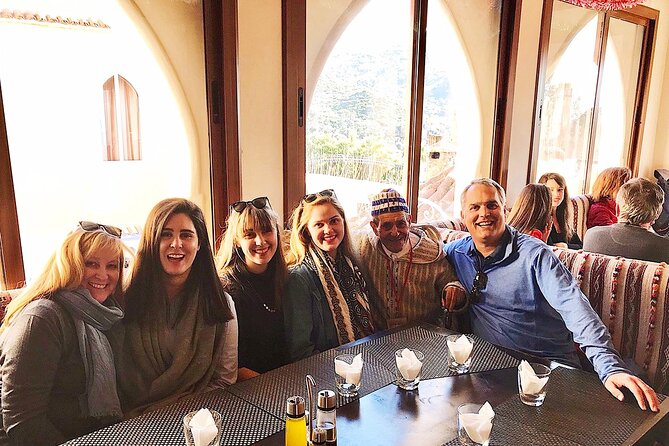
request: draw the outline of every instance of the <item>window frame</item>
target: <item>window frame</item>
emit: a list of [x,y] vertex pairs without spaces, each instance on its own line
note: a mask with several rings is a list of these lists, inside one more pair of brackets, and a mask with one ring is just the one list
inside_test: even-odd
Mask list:
[[[306,187],[306,111],[305,107],[306,71],[306,0],[282,0],[283,121],[283,210],[286,220],[305,193]],[[511,119],[522,0],[503,0],[502,5],[498,46],[495,104],[490,165],[490,176],[506,188],[510,147]],[[423,86],[425,73],[426,32],[427,22],[428,0],[413,0],[413,32],[409,119],[407,178],[407,188],[405,192],[414,222],[417,217],[423,110]]]
[[[593,111],[589,126],[589,134],[588,152],[586,156],[586,165],[585,186],[591,183],[594,146],[596,135],[594,131],[597,125],[600,88],[604,67],[603,59],[605,55],[608,38],[608,29],[611,17],[644,26],[644,34],[639,64],[634,109],[634,116],[630,132],[630,142],[626,150],[626,166],[632,170],[634,176],[638,175],[645,120],[655,44],[657,39],[657,26],[659,11],[646,6],[639,5],[625,10],[607,11],[600,11],[598,18],[598,36],[596,57],[598,61],[598,70]],[[530,154],[527,171],[527,184],[536,180],[539,154],[539,143],[543,97],[546,81],[546,72],[554,1],[565,1],[563,0],[543,0],[543,6],[539,44],[533,119],[530,141]]]

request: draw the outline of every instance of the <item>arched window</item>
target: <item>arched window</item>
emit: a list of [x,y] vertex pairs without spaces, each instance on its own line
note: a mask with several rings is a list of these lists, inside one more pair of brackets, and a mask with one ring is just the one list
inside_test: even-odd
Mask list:
[[138,95],[134,87],[126,79],[119,75],[113,75],[103,85],[106,145],[105,150],[105,161],[119,161],[121,149],[125,160],[141,160],[139,124],[139,104]]

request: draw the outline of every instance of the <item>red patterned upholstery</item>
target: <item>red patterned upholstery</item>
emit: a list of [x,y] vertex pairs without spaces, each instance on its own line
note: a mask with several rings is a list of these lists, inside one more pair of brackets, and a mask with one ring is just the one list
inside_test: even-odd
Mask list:
[[6,312],[6,308],[13,298],[19,294],[21,290],[19,289],[14,289],[16,290],[0,291],[0,323],[3,320]]
[[587,229],[586,225],[588,212],[592,203],[592,197],[586,194],[584,195],[578,195],[571,198],[573,208],[574,228],[580,239],[582,240]]
[[665,264],[602,255],[553,247],[554,252],[573,274],[582,290],[611,333],[615,347],[624,358],[632,358],[637,365],[646,371],[651,385],[658,391],[666,394],[669,390],[669,267]]

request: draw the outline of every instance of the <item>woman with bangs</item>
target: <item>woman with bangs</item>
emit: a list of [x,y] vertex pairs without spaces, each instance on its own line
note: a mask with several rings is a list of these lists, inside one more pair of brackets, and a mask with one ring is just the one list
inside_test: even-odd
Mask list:
[[121,407],[117,393],[113,354],[107,335],[108,330],[124,316],[117,302],[121,295],[125,248],[120,238],[121,230],[115,227],[89,222],[80,222],[78,227],[66,237],[61,246],[50,258],[41,274],[17,297],[8,306],[6,315],[0,330],[0,369],[3,440],[13,445],[56,445],[103,427],[121,419]]
[[285,331],[289,359],[294,361],[372,334],[374,329],[369,303],[367,286],[359,269],[353,262],[349,231],[346,223],[344,211],[332,190],[328,189],[318,193],[305,195],[291,216],[292,226],[290,245],[293,268],[290,272],[283,301]]
[[239,358],[239,380],[247,379],[286,364],[286,359],[281,298],[287,274],[287,269],[284,257],[278,217],[271,207],[267,197],[259,197],[249,201],[240,201],[233,204],[227,222],[227,228],[217,255],[217,267],[225,289],[232,297],[236,308],[239,330],[238,352]]
[[552,200],[552,227],[546,243],[550,245],[557,246],[563,248],[577,249],[582,249],[582,242],[575,230],[573,224],[573,213],[572,206],[566,182],[563,176],[557,173],[545,173],[540,177],[538,182],[547,186],[551,192]]
[[130,283],[126,293],[126,315],[114,346],[117,351],[116,360],[119,389],[125,416],[129,417],[167,405],[185,396],[233,384],[237,377],[237,324],[232,299],[225,293],[217,273],[202,210],[193,202],[179,197],[160,201],[149,213],[142,235]]

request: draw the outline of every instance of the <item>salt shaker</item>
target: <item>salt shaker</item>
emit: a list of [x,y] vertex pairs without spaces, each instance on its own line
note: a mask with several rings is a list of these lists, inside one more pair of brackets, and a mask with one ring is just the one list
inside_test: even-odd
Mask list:
[[326,445],[327,433],[325,429],[319,427],[315,427],[313,430],[312,435],[312,439],[310,445],[313,446],[324,446]]
[[318,393],[317,400],[316,427],[325,429],[326,433],[326,445],[333,446],[337,444],[336,421],[336,395],[334,391],[330,390],[322,390]]

